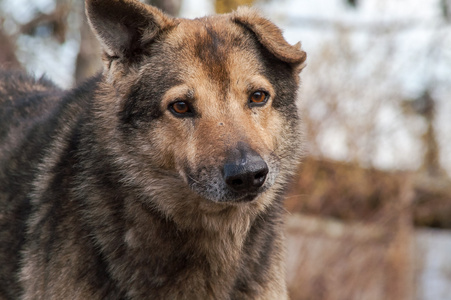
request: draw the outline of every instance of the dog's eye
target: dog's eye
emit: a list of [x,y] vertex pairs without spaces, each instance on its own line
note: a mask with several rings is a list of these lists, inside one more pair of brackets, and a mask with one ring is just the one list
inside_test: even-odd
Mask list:
[[254,106],[260,106],[264,105],[267,101],[269,97],[269,95],[267,92],[263,91],[254,91],[250,96],[249,101],[249,105]]
[[190,103],[188,103],[184,101],[178,101],[171,103],[169,106],[169,110],[174,114],[177,116],[187,116],[191,114],[192,114],[192,110],[189,104]]

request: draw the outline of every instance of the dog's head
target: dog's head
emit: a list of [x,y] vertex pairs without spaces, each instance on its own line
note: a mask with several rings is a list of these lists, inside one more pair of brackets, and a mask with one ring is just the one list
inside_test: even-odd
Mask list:
[[157,173],[179,178],[180,185],[172,187],[182,193],[192,192],[214,202],[240,202],[251,201],[272,187],[284,183],[296,165],[299,152],[299,136],[296,94],[299,78],[306,56],[299,45],[292,46],[284,40],[281,32],[275,25],[248,8],[242,8],[230,14],[191,20],[171,18],[155,8],[132,0],[86,0],[88,20],[104,48],[105,72],[105,89],[110,90],[111,99],[102,104],[116,113],[105,117],[104,125],[113,133],[107,138],[115,141],[113,148],[127,156],[127,168],[135,170],[135,180],[145,182],[146,178],[155,178]]

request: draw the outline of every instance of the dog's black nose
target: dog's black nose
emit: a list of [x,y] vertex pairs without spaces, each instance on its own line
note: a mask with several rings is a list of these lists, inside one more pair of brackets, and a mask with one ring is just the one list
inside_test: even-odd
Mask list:
[[260,155],[251,149],[246,144],[241,143],[231,154],[224,165],[223,173],[226,184],[233,190],[237,192],[254,192],[264,184],[269,170],[267,165]]

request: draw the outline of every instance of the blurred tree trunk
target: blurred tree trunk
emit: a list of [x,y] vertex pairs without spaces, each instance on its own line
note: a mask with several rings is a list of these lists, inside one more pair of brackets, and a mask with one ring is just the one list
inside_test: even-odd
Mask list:
[[151,5],[155,6],[159,8],[166,13],[173,16],[177,16],[179,13],[182,1],[183,0],[145,0],[144,2]]
[[446,22],[447,20],[447,22],[451,21],[450,12],[450,0],[441,0],[440,3],[442,14]]
[[4,69],[22,69],[22,67],[17,58],[15,54],[15,50],[16,50],[15,44],[11,39],[2,29],[2,27],[0,27],[0,67]]
[[422,169],[429,175],[438,177],[444,174],[440,164],[440,156],[438,142],[436,138],[435,127],[435,111],[436,101],[432,97],[429,91],[427,89],[420,98],[416,100],[421,108],[418,112],[425,119],[427,123],[427,128],[426,132],[422,136],[423,143],[426,147],[423,161]]
[[357,7],[358,1],[359,0],[346,0],[347,4],[350,6],[355,7],[353,8]]
[[82,11],[83,19],[80,30],[80,47],[79,52],[77,56],[75,72],[75,81],[77,85],[87,78],[94,75],[102,69],[101,50],[100,44],[97,40],[89,25],[85,14],[84,3],[83,1],[83,7]]
[[215,9],[217,13],[228,13],[238,8],[238,6],[245,5],[251,5],[253,2],[253,0],[215,0]]

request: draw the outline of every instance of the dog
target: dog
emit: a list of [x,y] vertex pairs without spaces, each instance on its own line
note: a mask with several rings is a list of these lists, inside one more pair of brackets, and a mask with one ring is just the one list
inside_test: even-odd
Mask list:
[[86,11],[90,25],[102,45],[104,70],[75,89],[63,92],[46,78],[36,79],[21,73],[0,73],[0,299],[286,299],[287,295],[284,270],[283,195],[301,157],[301,129],[296,102],[299,83],[306,56],[299,44],[291,45],[285,41],[279,28],[250,8],[240,8],[232,13],[189,20],[170,17],[157,9],[134,0],[86,0]]

